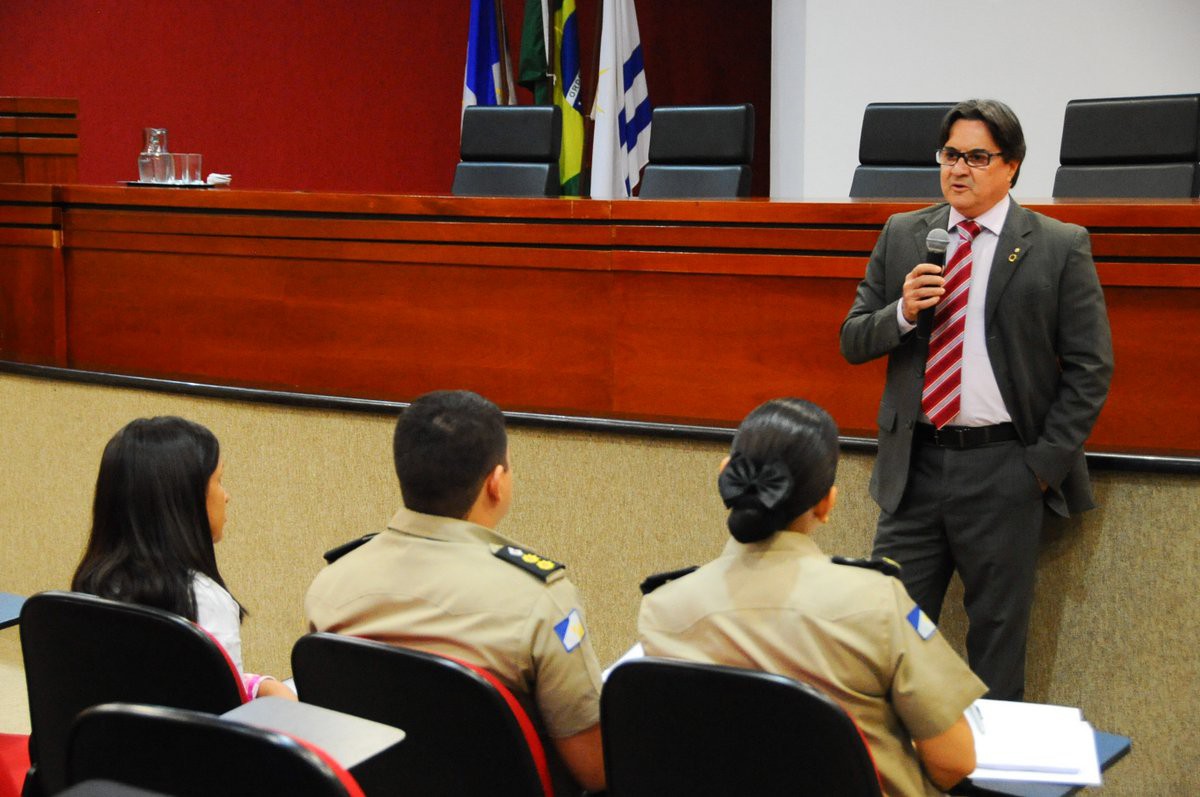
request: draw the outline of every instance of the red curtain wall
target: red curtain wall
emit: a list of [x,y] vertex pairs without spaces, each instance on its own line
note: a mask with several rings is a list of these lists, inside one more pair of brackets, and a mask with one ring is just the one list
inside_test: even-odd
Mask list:
[[[205,170],[233,173],[236,187],[332,191],[447,194],[457,158],[459,116],[468,18],[468,0],[258,0],[246,4],[235,0],[3,0],[0,4],[0,95],[72,97],[80,100],[81,134],[80,181],[100,184],[135,178],[143,126],[166,126],[172,151],[203,153]],[[638,10],[652,104],[659,105],[753,101],[757,114],[755,194],[767,194],[770,80],[770,0],[638,0]],[[578,0],[586,104],[592,97],[598,0]],[[504,0],[512,57],[517,58],[524,0]]]

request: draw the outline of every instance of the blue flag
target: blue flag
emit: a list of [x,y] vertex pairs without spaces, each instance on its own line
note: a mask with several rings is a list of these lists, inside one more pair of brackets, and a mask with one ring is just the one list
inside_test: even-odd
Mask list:
[[462,106],[515,104],[515,94],[502,7],[497,0],[471,0],[469,30]]

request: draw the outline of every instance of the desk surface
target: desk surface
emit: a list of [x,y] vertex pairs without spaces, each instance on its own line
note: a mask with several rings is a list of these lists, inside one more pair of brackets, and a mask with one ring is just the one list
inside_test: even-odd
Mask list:
[[405,736],[404,731],[384,724],[309,704],[272,697],[263,697],[251,701],[223,714],[222,718],[270,730],[279,731],[314,744],[348,770],[401,742]]
[[[1008,797],[1064,797],[1078,793],[1084,787],[1060,784],[1038,783],[1011,781],[981,781],[972,782],[965,790],[954,792],[958,794],[986,797],[993,795],[1002,795]],[[1099,731],[1095,731],[1096,747],[1102,771],[1106,770],[1114,763],[1126,755],[1131,750],[1131,741],[1129,737]]]
[[25,601],[25,597],[10,593],[0,592],[0,629],[9,627],[18,623],[21,609]]

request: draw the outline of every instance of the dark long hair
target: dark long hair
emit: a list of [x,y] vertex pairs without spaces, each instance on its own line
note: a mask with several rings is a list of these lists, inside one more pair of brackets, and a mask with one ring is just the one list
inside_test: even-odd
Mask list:
[[196,622],[197,610],[192,587],[193,573],[202,573],[218,584],[225,585],[217,567],[207,509],[207,487],[220,459],[219,443],[206,427],[182,418],[169,416],[134,420],[115,434],[103,451],[95,492],[92,527],[87,545],[72,581],[72,589],[116,600],[166,609]]
[[834,484],[839,453],[836,423],[824,409],[808,401],[795,398],[782,398],[766,402],[751,412],[739,426],[732,445],[730,462],[718,480],[726,506],[732,509],[727,523],[733,537],[743,543],[763,540],[785,527],[820,501]]

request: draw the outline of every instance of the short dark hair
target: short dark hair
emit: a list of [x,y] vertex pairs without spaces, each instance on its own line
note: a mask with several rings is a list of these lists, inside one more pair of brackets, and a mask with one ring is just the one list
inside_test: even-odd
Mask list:
[[220,459],[219,443],[210,429],[180,417],[164,416],[133,420],[114,435],[103,451],[94,495],[92,527],[86,548],[72,580],[72,589],[112,599],[160,608],[194,620],[198,619],[192,584],[196,571],[225,587],[216,563],[207,506],[207,487]]
[[772,509],[767,509],[755,494],[748,494],[735,500],[727,524],[733,537],[743,543],[763,540],[785,527],[820,501],[834,484],[839,454],[837,426],[829,414],[814,403],[799,398],[781,398],[766,402],[755,409],[739,425],[731,447],[731,460],[744,457],[754,471],[778,462],[790,475],[792,484],[789,496]]
[[959,103],[952,107],[942,121],[938,147],[944,147],[949,138],[952,125],[961,119],[982,121],[999,148],[1004,161],[1019,163],[1011,183],[1015,188],[1026,152],[1026,145],[1021,125],[1016,115],[1005,103],[990,99],[970,99]]
[[478,496],[484,481],[497,465],[507,466],[507,439],[503,414],[494,403],[473,392],[459,390],[431,392],[416,399],[400,416],[394,433],[394,462],[405,506],[412,511],[454,518],[465,518]]

